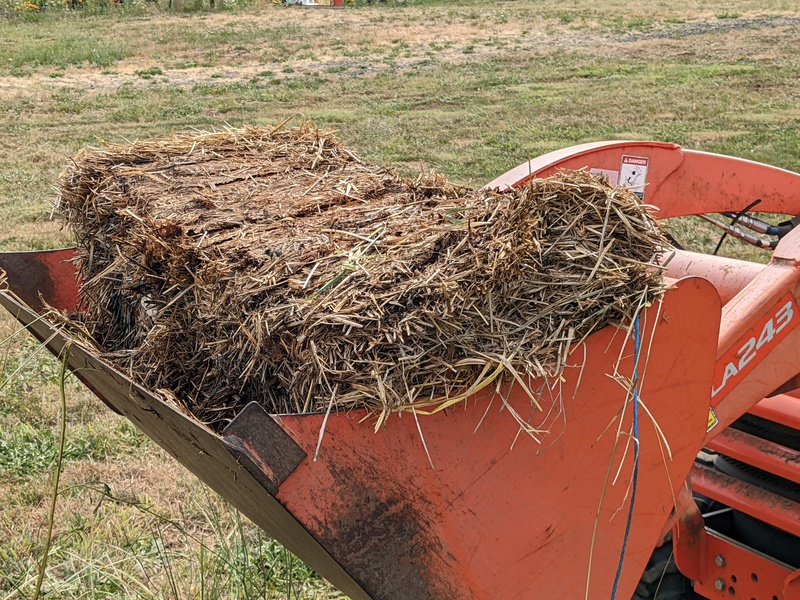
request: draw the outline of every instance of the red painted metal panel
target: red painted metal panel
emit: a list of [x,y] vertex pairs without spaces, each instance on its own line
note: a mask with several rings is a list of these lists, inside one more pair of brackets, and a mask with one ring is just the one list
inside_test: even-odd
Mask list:
[[[549,386],[533,381],[534,391],[555,410],[544,416],[533,415],[529,398],[517,388],[507,395],[476,398],[450,411],[416,420],[411,413],[392,418],[387,428],[374,435],[360,412],[330,414],[317,461],[313,459],[325,415],[288,415],[276,420],[307,456],[293,473],[269,480],[278,488],[276,497],[372,597],[386,599],[463,597],[475,600],[528,597],[582,597],[588,584],[590,598],[607,598],[619,556],[631,476],[632,453],[621,446],[613,453],[616,418],[624,412],[623,433],[631,427],[624,383],[632,368],[631,343],[622,332],[608,327],[574,350],[564,379]],[[650,352],[642,382],[642,399],[654,420],[642,415],[640,489],[619,593],[629,596],[674,506],[674,491],[682,487],[704,434],[720,307],[715,288],[701,279],[686,279],[667,293],[663,304],[648,308],[643,318],[643,338]],[[542,446],[525,436],[509,413],[512,407],[525,419],[532,418],[545,432]],[[125,413],[128,386],[122,386],[113,399]],[[606,471],[620,474],[614,486],[603,484]],[[590,584],[580,570],[588,568],[590,551],[594,550]],[[81,372],[88,385],[95,386],[93,369]],[[600,506],[596,542],[591,542],[596,513]],[[249,453],[259,459],[258,449],[248,440]],[[620,381],[612,377],[619,358]],[[437,468],[429,467],[428,451]]]
[[[612,171],[620,169],[623,155],[638,155],[650,158],[650,167],[648,171],[648,182],[652,187],[652,182],[666,179],[683,162],[683,149],[676,144],[656,142],[616,141],[607,141],[577,145],[545,154],[520,165],[488,183],[485,187],[490,189],[497,188],[517,187],[523,185],[533,178],[552,175],[563,169],[589,169],[593,168]],[[652,189],[645,192],[649,197],[652,193]]]
[[[624,412],[623,433],[631,426],[624,381],[610,377],[621,355],[618,374],[629,378],[632,366],[631,343],[622,332],[608,327],[574,349],[564,380],[548,386],[533,381],[533,388],[554,410],[546,415],[533,415],[529,398],[517,388],[506,396],[477,397],[451,411],[415,420],[413,413],[392,418],[385,430],[373,434],[363,412],[330,414],[317,460],[313,460],[325,415],[288,415],[276,420],[307,455],[294,472],[269,481],[278,488],[276,497],[314,536],[332,557],[374,598],[470,598],[474,600],[531,597],[582,597],[586,588],[590,550],[594,552],[588,598],[607,598],[619,557],[631,476],[632,454],[621,446],[613,453],[616,416]],[[674,505],[674,491],[682,487],[704,434],[720,304],[713,286],[701,279],[686,279],[667,293],[663,306],[649,307],[643,318],[643,339],[651,350],[642,382],[642,399],[654,421],[642,415],[640,486],[620,591],[629,597]],[[511,407],[546,430],[542,446],[520,433],[518,424],[509,413]],[[115,403],[126,412],[127,385],[115,394]],[[620,479],[605,489],[604,478],[608,469]],[[88,385],[94,385],[94,370],[81,371]],[[592,533],[601,497],[596,543],[592,544]],[[248,440],[249,453],[259,459],[258,449]],[[437,468],[429,467],[428,451]]]
[[76,251],[72,248],[46,251],[16,252],[0,253],[0,268],[7,273],[8,288],[27,305],[40,312],[42,306],[40,297],[49,305],[58,310],[74,311],[78,303],[78,285],[75,265],[73,261]]
[[[800,327],[794,327],[783,340],[771,347],[769,353],[758,357],[759,362],[748,375],[739,380],[716,405],[715,410],[722,429],[730,424],[785,382],[796,376],[800,370]],[[738,343],[752,327],[754,323],[775,309],[788,288],[795,300],[800,292],[795,289],[799,273],[797,268],[776,264],[772,264],[723,308],[718,347],[718,355],[723,358],[731,348],[744,346]],[[707,438],[707,442],[719,432],[712,430]],[[796,237],[800,230],[796,230],[789,235]]]
[[760,163],[721,155],[684,149],[677,145],[654,142],[616,141],[580,145],[546,154],[511,170],[489,183],[486,188],[502,188],[523,185],[532,177],[545,177],[556,173],[561,169],[595,168],[609,170],[620,170],[623,155],[643,156],[649,159],[645,201],[658,207],[657,218],[664,218],[694,214],[740,210],[756,199],[762,199],[757,210],[791,215],[800,214],[800,196],[795,192],[800,186],[800,174]]
[[695,492],[711,498],[793,535],[800,536],[800,504],[724,474],[712,468],[695,464],[691,470],[692,487]]
[[[513,598],[584,598],[595,517],[610,464],[612,479],[622,460],[622,447],[611,460],[616,416],[625,404],[625,388],[609,375],[620,353],[625,334],[610,328],[588,338],[584,368],[577,387],[584,348],[579,346],[573,353],[564,381],[550,390],[535,381],[534,385],[545,404],[555,400],[555,412],[541,427],[549,430],[540,445],[521,433],[508,408],[539,423],[542,417],[532,412],[530,401],[518,388],[508,395],[505,406],[499,396],[476,398],[448,412],[415,419],[413,413],[391,418],[385,429],[373,434],[362,412],[331,414],[326,423],[317,461],[313,460],[325,415],[281,416],[279,421],[309,456],[280,487],[277,497],[359,581],[383,580],[379,588],[364,587],[376,598],[470,598],[474,600]],[[674,496],[683,484],[705,431],[716,319],[708,317],[720,309],[716,294],[707,282],[686,279],[668,294],[657,320],[658,306],[647,311],[645,341],[657,321],[643,388],[643,401],[668,440],[673,455],[670,461],[650,419],[643,415],[639,490],[619,597],[629,597],[674,505]],[[590,599],[608,599],[620,552],[631,472],[632,450],[628,449],[617,484],[608,486],[597,526],[589,594]],[[413,573],[414,588],[403,588],[409,580],[395,577],[399,565]],[[631,349],[629,341],[619,373],[631,374]]]
[[[256,477],[242,459],[242,446],[231,436],[224,439],[171,403],[144,389],[100,358],[97,354],[76,344],[70,347],[68,365],[77,378],[113,409],[125,416],[149,437],[216,491],[271,536],[276,538],[354,600],[371,600],[359,584],[319,546],[318,542],[276,501],[261,477]],[[0,291],[0,305],[5,308],[56,356],[61,356],[69,340],[60,327],[34,313],[6,291]],[[270,442],[275,452],[283,453],[282,466],[288,469],[299,454],[288,436],[282,432],[277,436],[272,436]]]
[[709,255],[686,251],[678,250],[673,253],[666,254],[662,260],[670,259],[666,266],[666,275],[674,279],[679,279],[689,276],[701,277],[712,283],[720,295],[721,303],[726,304],[751,281],[766,268],[765,264],[760,264],[718,256]]
[[796,392],[793,391],[786,394],[782,394],[761,400],[756,406],[752,408],[749,412],[760,417],[795,429],[800,430],[800,397],[794,394],[800,394],[800,391]]
[[[757,365],[776,349],[782,340],[787,337],[800,321],[800,311],[791,293],[787,292],[762,316],[752,324],[752,316],[747,315],[747,323],[753,325],[745,332],[719,357],[715,370],[714,385],[712,389],[712,406],[716,406],[735,386],[757,367]],[[731,318],[725,323],[731,323]]]
[[[789,214],[800,214],[800,198],[795,191],[800,188],[800,174],[755,162],[719,155],[687,150],[673,144],[622,141],[586,144],[557,151],[532,160],[502,175],[485,187],[492,188],[524,185],[530,178],[552,175],[560,169],[594,168],[608,170],[620,170],[623,155],[643,156],[648,159],[646,202],[656,206],[658,218],[713,212],[738,210],[758,198],[762,199],[759,210]],[[800,229],[784,236],[773,254],[772,263],[761,271],[725,303],[721,322],[717,356],[722,357],[731,351],[735,353],[750,340],[746,335],[759,319],[766,318],[777,302],[790,291],[795,300],[800,294],[795,288],[800,277],[797,266],[800,258]],[[748,367],[751,371],[729,386],[715,400],[717,426],[709,430],[706,443],[759,401],[800,373],[800,328],[785,329],[786,339],[775,342]],[[709,279],[719,286],[720,297],[728,298],[740,282],[725,282],[725,278],[718,275]]]
[[800,453],[790,449],[738,430],[728,428],[710,442],[708,448],[714,451],[736,459],[785,479],[800,484]]

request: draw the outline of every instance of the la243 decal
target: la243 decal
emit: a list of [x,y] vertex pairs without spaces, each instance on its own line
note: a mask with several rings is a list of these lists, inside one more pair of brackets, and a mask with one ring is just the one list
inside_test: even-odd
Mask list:
[[797,305],[791,293],[787,293],[779,302],[718,361],[716,365],[711,397],[713,407],[772,350],[796,325],[799,319]]

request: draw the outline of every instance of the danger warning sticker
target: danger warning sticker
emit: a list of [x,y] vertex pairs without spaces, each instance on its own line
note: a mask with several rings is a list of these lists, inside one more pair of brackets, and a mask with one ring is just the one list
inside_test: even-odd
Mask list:
[[619,185],[627,187],[641,200],[644,200],[645,187],[647,179],[647,173],[649,165],[649,158],[626,155],[622,155],[621,164],[619,175]]

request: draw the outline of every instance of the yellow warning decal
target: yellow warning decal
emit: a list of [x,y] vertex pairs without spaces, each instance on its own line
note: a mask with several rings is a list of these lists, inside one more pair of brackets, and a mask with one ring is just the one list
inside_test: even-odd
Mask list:
[[707,431],[711,431],[719,422],[717,417],[713,409],[714,408],[709,408],[707,427]]

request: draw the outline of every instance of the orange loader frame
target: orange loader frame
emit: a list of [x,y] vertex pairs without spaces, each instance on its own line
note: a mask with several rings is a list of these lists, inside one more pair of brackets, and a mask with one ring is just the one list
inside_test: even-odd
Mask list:
[[[638,494],[631,507],[634,456],[630,448],[632,413],[629,383],[634,374],[635,347],[626,330],[608,326],[572,349],[564,376],[557,381],[530,380],[496,392],[482,392],[455,407],[429,416],[407,413],[396,415],[376,434],[363,411],[324,414],[270,415],[251,402],[219,436],[128,378],[91,350],[75,344],[43,317],[43,300],[56,309],[73,310],[79,305],[72,250],[0,254],[0,267],[7,272],[7,289],[0,291],[0,303],[113,409],[129,419],[230,502],[353,599],[610,599],[619,567],[617,598],[632,598],[652,552],[672,534],[678,567],[694,584],[694,591],[705,598],[800,599],[800,570],[711,529],[692,496],[692,490],[798,538],[800,534],[800,503],[708,468],[694,459],[703,449],[728,454],[800,485],[800,453],[728,427],[747,412],[800,431],[800,396],[793,381],[800,373],[800,229],[784,235],[767,266],[681,251],[663,258],[671,286],[663,300],[641,314],[642,365],[638,387],[643,409],[639,433]],[[658,218],[737,210],[759,198],[761,212],[800,214],[800,174],[753,162],[687,150],[673,144],[646,142],[604,142],[573,147],[534,159],[491,182],[488,187],[514,187],[562,169],[593,168],[611,177],[637,177],[636,191],[658,209]],[[518,418],[545,432],[538,442],[521,431]],[[528,393],[536,394],[546,411],[533,411]],[[629,510],[632,516],[629,533],[624,525]]]
[[[794,233],[779,243],[767,267],[747,262],[679,251],[666,268],[669,277],[698,276],[711,282],[719,293],[722,309],[714,383],[711,390],[709,428],[702,447],[737,459],[800,486],[800,452],[727,427],[745,412],[784,425],[800,433],[800,391],[793,380],[800,369],[800,348],[792,331],[797,312],[800,234]],[[800,176],[796,173],[746,160],[683,149],[674,144],[646,142],[603,142],[583,145],[547,154],[517,167],[487,185],[491,188],[522,186],[533,177],[545,177],[563,169],[594,168],[600,173],[615,172],[624,162],[625,155],[647,158],[649,175],[644,193],[657,208],[657,219],[737,210],[758,198],[760,211],[794,215],[800,213]],[[674,519],[675,559],[682,573],[695,582],[694,590],[706,598],[726,598],[736,595],[752,598],[800,598],[800,572],[706,529],[690,489],[800,538],[800,504],[695,463],[690,473],[690,485],[682,488]],[[791,321],[769,340],[770,332],[780,327],[774,319],[782,308]]]

